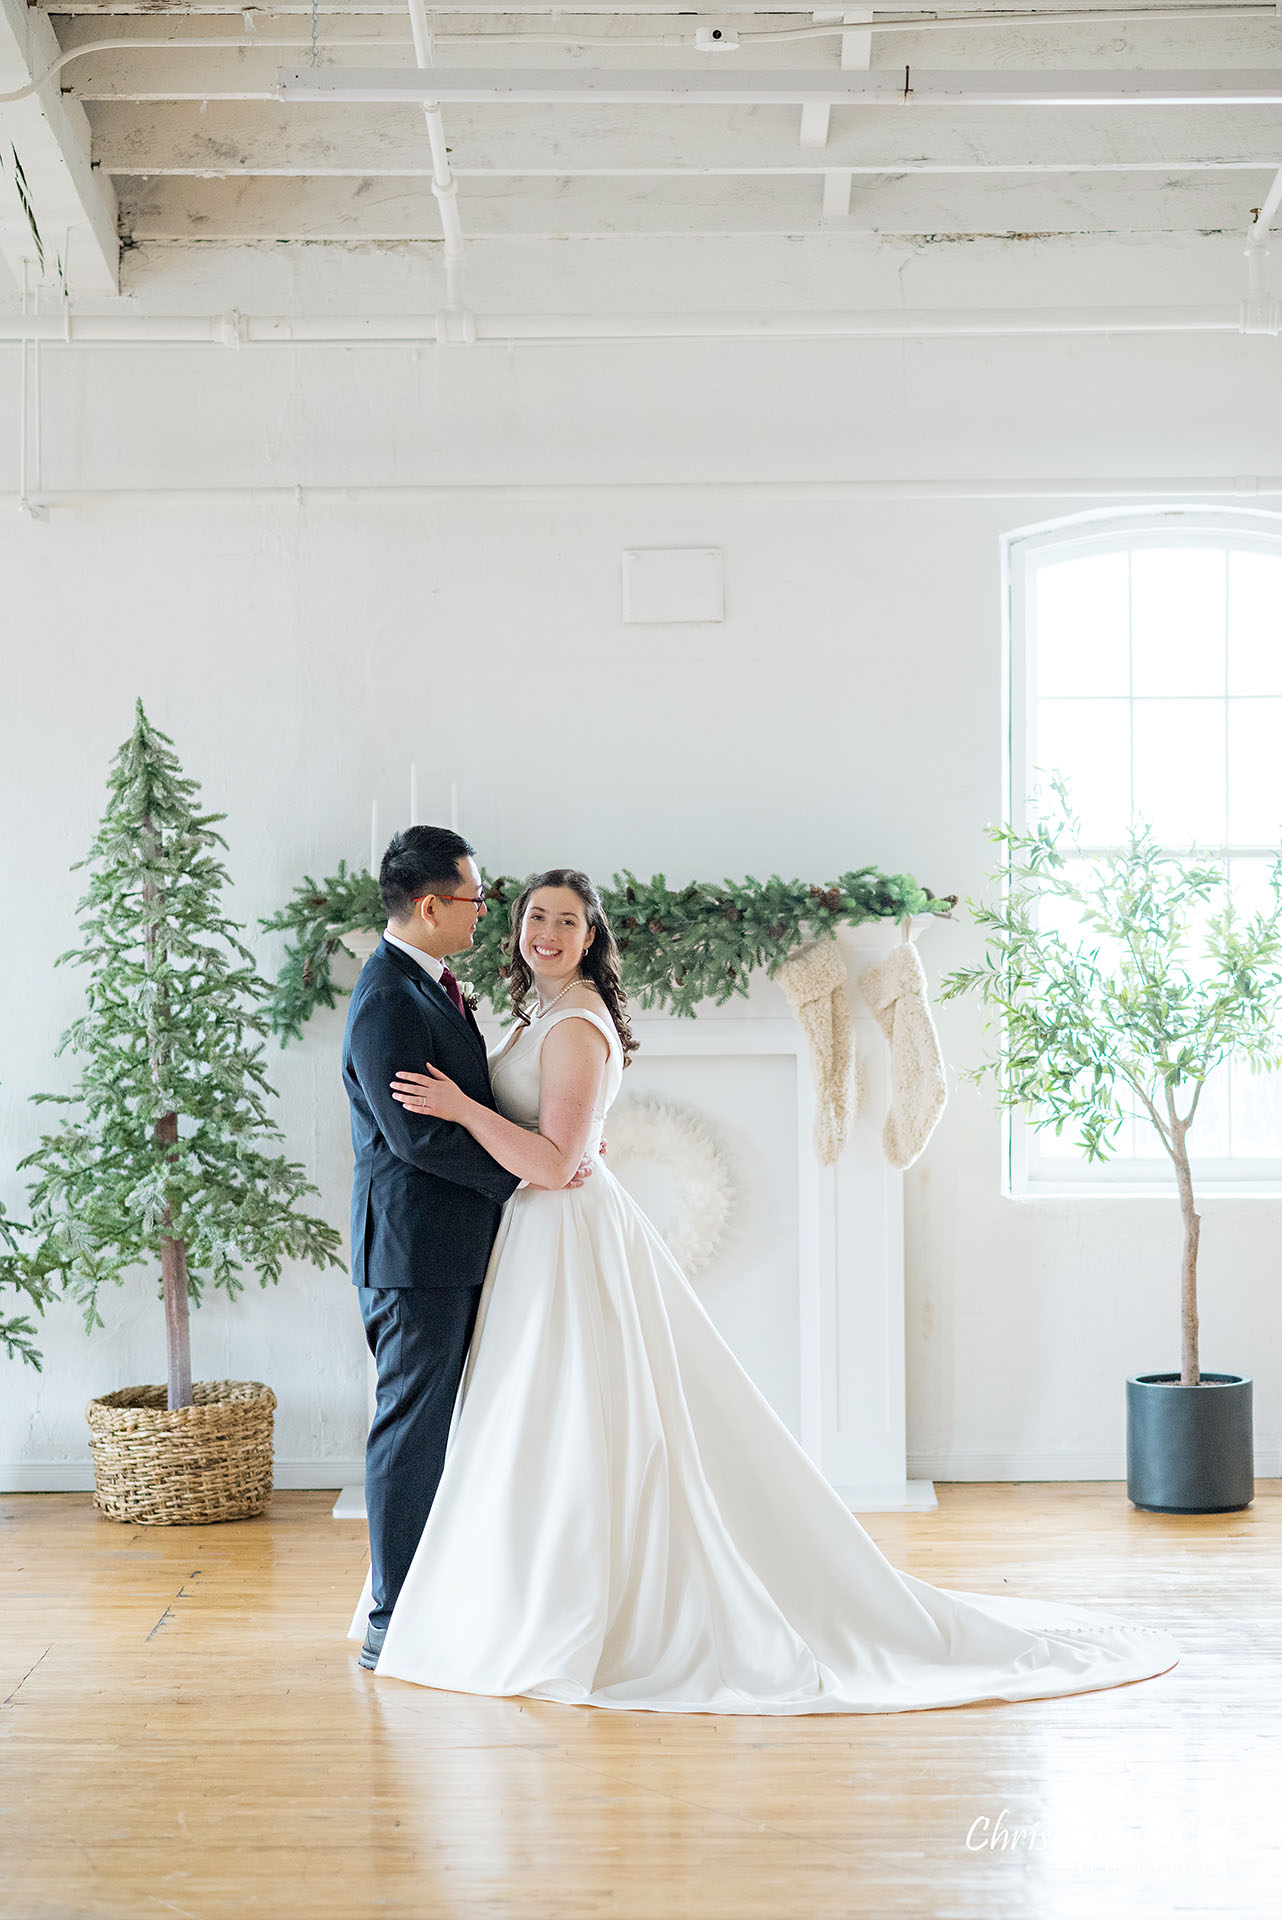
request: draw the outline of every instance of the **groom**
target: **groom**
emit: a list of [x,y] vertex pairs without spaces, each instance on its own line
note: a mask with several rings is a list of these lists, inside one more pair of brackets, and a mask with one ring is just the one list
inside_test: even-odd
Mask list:
[[383,856],[379,878],[388,927],[351,995],[343,1055],[355,1160],[351,1215],[351,1268],[377,1376],[376,1408],[367,1443],[366,1481],[373,1601],[359,1664],[374,1668],[393,1607],[422,1532],[441,1476],[452,1413],[501,1208],[519,1184],[457,1124],[408,1113],[391,1098],[390,1083],[398,1069],[433,1063],[476,1101],[494,1107],[483,1040],[446,958],[470,947],[486,906],[473,850],[457,832],[415,825],[394,837]]

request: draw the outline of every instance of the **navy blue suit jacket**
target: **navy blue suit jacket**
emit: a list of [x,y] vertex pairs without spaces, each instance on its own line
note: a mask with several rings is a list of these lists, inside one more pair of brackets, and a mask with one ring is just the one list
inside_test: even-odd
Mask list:
[[350,1104],[355,1161],[351,1213],[351,1273],[357,1287],[480,1287],[505,1201],[520,1184],[457,1124],[408,1112],[393,1099],[389,1085],[397,1069],[420,1071],[429,1060],[478,1102],[494,1107],[483,1040],[473,1020],[459,1012],[446,992],[418,962],[383,940],[364,966],[351,996],[343,1052],[343,1077]]

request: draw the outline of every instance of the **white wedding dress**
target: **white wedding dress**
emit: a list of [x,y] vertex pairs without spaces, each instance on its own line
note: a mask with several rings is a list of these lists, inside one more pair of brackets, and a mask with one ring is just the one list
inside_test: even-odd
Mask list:
[[[1166,1634],[1059,1604],[940,1590],[892,1568],[752,1384],[717,1332],[653,1226],[602,1162],[579,1191],[519,1190],[507,1205],[493,1251],[443,1477],[424,1533],[390,1621],[377,1672],[438,1689],[630,1710],[778,1715],[894,1711],[1059,1695],[1112,1686],[1165,1672],[1179,1656]],[[622,1049],[606,1015],[566,1008],[513,1030],[491,1062],[495,1098],[504,1115],[533,1129],[538,1122],[540,1050],[548,1032],[563,1019],[587,1018],[605,1034],[611,1050],[592,1146],[622,1078]],[[369,1604],[368,1582],[351,1631],[363,1635]]]

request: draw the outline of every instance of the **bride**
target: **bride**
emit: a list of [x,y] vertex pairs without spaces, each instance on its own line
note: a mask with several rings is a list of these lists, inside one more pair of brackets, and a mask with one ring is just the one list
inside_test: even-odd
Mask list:
[[[443,1478],[388,1627],[376,1671],[433,1688],[631,1710],[765,1714],[876,1712],[1053,1696],[1117,1685],[1167,1671],[1178,1653],[1164,1633],[1051,1603],[946,1591],[894,1570],[779,1420],[722,1341],[654,1227],[604,1164],[577,1190],[566,1189],[585,1152],[595,1151],[634,1043],[628,1023],[615,942],[595,887],[584,874],[559,869],[533,878],[512,910],[512,1026],[490,1063],[497,1113],[473,1101],[437,1070],[398,1073],[394,1096],[409,1110],[458,1123],[523,1183],[507,1204],[490,1261]],[[364,1631],[366,1598],[352,1630]]]

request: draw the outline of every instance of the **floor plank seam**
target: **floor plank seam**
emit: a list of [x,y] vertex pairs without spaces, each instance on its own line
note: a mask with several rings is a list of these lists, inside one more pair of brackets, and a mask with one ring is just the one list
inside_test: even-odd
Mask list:
[[4,1707],[11,1705],[20,1691],[52,1649],[51,1645],[45,1648],[38,1658],[18,1682],[11,1692],[0,1705]]

